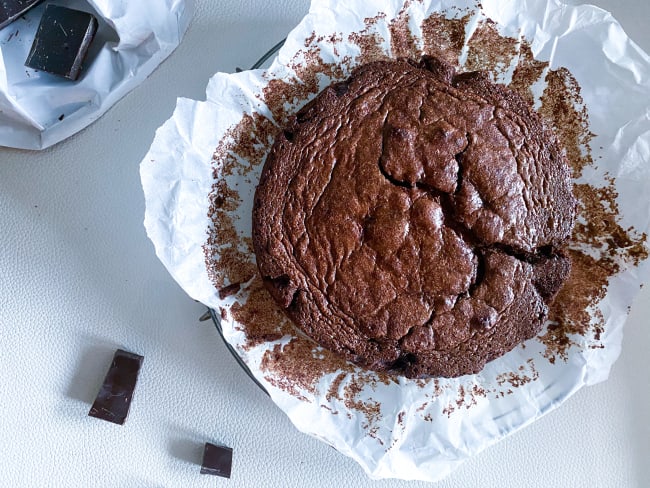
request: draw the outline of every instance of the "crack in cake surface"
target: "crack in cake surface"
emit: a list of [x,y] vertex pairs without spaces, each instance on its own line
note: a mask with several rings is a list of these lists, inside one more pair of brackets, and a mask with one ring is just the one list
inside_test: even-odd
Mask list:
[[[254,201],[254,244],[260,270],[271,294],[298,326],[324,346],[370,368],[395,370],[409,376],[453,376],[474,372],[539,330],[547,313],[547,305],[561,285],[571,265],[561,250],[572,229],[575,210],[567,164],[556,138],[518,96],[479,73],[457,74],[440,60],[418,63],[399,61],[369,63],[355,71],[350,80],[329,87],[300,111],[280,133],[265,165]],[[278,276],[289,276],[287,283],[277,283]]]

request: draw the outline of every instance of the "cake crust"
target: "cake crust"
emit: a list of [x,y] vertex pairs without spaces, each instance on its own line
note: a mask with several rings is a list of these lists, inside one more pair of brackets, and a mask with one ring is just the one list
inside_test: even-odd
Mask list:
[[570,272],[570,261],[562,251],[571,233],[577,210],[566,157],[556,137],[519,95],[478,72],[456,74],[452,67],[432,57],[418,62],[403,60],[373,62],[357,68],[348,80],[329,86],[295,115],[277,137],[264,166],[253,204],[253,243],[259,270],[269,292],[294,323],[319,344],[366,368],[414,377],[438,376],[451,377],[479,372],[485,364],[538,333],[548,315],[548,306]]

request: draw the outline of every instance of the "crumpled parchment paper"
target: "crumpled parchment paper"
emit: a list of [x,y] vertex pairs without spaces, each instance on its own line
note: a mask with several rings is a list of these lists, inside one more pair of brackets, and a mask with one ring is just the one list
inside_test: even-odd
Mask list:
[[[371,477],[440,480],[466,459],[556,407],[583,386],[605,380],[620,351],[623,324],[634,297],[649,275],[645,237],[650,225],[650,59],[626,35],[609,13],[592,6],[571,7],[554,0],[508,0],[410,1],[314,0],[307,16],[289,35],[286,43],[269,69],[230,74],[218,73],[209,81],[205,103],[180,98],[173,116],[159,130],[140,168],[146,200],[145,226],[161,261],[189,295],[219,312],[224,335],[278,405],[301,431],[319,438],[356,460]],[[255,337],[255,329],[270,316],[250,249],[252,199],[262,162],[273,140],[261,127],[279,128],[285,113],[290,113],[317,93],[308,81],[322,88],[332,80],[343,79],[355,65],[374,56],[395,56],[406,48],[394,39],[408,30],[413,51],[437,50],[441,45],[427,45],[426,37],[439,35],[439,42],[453,44],[448,31],[423,29],[426,19],[437,19],[442,26],[455,25],[461,41],[453,55],[463,70],[478,65],[489,69],[497,82],[513,83],[520,65],[540,72],[537,81],[529,86],[535,106],[544,109],[544,94],[553,74],[569,73],[580,89],[571,101],[588,125],[576,142],[574,177],[583,207],[573,248],[579,257],[612,267],[612,272],[585,307],[586,319],[574,328],[562,329],[552,322],[542,334],[487,365],[480,374],[451,379],[411,380],[368,372],[339,360],[312,344],[275,315],[278,325],[265,341]],[[513,56],[486,54],[474,34],[482,29],[515,47]],[[293,79],[296,89],[278,103],[265,89]],[[557,108],[546,112],[559,127]],[[571,285],[590,282],[589,277],[578,277]],[[574,263],[574,268],[586,270],[596,267]],[[577,286],[573,291],[577,298],[584,290]],[[248,138],[247,153],[240,144]]]

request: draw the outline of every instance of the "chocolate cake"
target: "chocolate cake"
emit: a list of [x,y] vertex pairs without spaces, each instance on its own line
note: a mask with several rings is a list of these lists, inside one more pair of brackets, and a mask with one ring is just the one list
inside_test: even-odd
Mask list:
[[486,364],[539,332],[546,318],[549,305],[570,271],[570,261],[563,252],[575,219],[576,204],[565,154],[555,135],[519,95],[479,72],[457,74],[452,67],[432,57],[416,62],[404,60],[372,62],[356,69],[348,80],[329,86],[295,115],[277,137],[264,166],[256,192],[253,211],[253,241],[259,269],[269,292],[296,325],[321,345],[367,368],[415,377],[436,376],[450,377],[479,372]]

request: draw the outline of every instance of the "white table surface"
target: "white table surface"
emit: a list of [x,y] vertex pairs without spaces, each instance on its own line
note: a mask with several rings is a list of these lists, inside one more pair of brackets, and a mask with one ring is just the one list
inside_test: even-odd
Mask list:
[[[433,486],[427,483],[370,480],[355,463],[324,444],[297,431],[282,412],[248,378],[227,351],[211,322],[198,322],[205,308],[187,297],[158,261],[142,225],[144,206],[138,167],[151,142],[155,129],[170,116],[178,96],[203,99],[206,82],[213,73],[248,66],[290,30],[308,10],[308,0],[198,0],[196,17],[180,47],[150,78],[89,128],[45,152],[0,149],[0,487],[166,487],[191,486],[270,487],[404,487]],[[650,487],[650,374],[647,360],[650,349],[650,287],[646,287],[633,307],[626,329],[622,353],[607,382],[580,391],[560,408],[475,457],[437,486],[441,487]],[[146,356],[128,421],[121,427],[86,416],[114,352],[119,346]],[[634,40],[650,53],[650,2],[646,0],[598,0],[594,3],[612,12]],[[234,464],[231,480],[198,474],[205,440],[234,447]]]

